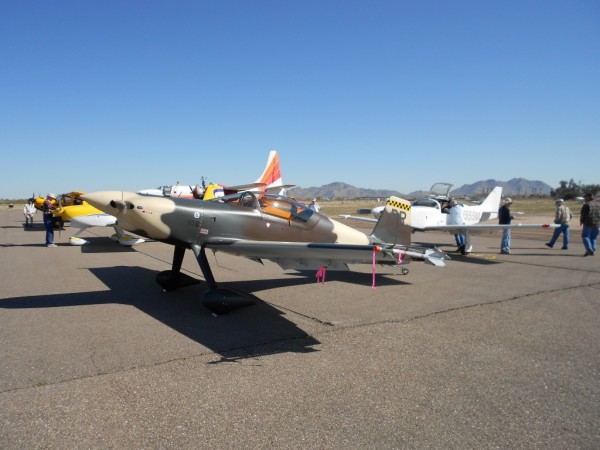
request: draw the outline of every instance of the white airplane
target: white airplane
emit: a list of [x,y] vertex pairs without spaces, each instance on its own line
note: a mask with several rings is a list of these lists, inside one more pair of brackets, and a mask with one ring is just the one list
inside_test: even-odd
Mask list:
[[[447,210],[451,199],[449,195],[452,184],[446,183],[436,183],[431,188],[429,196],[415,200],[411,206],[411,226],[414,231],[428,231],[433,230],[446,231],[452,234],[462,233],[465,237],[465,244],[464,253],[470,253],[472,249],[471,236],[473,232],[480,232],[510,228],[555,228],[559,225],[549,224],[517,224],[505,225],[486,223],[486,221],[497,218],[502,194],[502,187],[495,187],[485,199],[478,205],[463,205],[463,216],[464,224],[460,225],[448,224],[449,215]],[[370,211],[377,218],[370,218],[348,215],[339,216],[346,219],[354,219],[372,222],[376,222],[384,207],[380,205]]]
[[158,188],[144,189],[138,191],[137,193],[141,194],[159,196],[173,197],[186,198],[194,198],[194,191],[200,186],[182,185],[178,182],[174,185],[170,185],[160,186]]
[[211,183],[207,187],[202,176],[202,186],[181,185],[178,181],[176,185],[166,186],[160,186],[155,189],[143,189],[136,192],[139,194],[170,197],[173,198],[193,198],[207,200],[238,192],[243,190],[254,191],[267,191],[272,194],[285,195],[285,189],[295,185],[283,185],[280,166],[279,156],[277,150],[270,150],[265,168],[263,172],[254,183],[232,186],[227,186]]

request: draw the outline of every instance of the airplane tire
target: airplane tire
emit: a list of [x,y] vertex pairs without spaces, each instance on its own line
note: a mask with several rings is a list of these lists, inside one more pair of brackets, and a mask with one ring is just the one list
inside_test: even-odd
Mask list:
[[205,293],[202,300],[203,305],[209,309],[214,313],[220,315],[229,313],[237,309],[253,305],[257,302],[256,297],[232,289],[216,288],[217,289],[212,289]]
[[175,276],[171,270],[167,270],[158,273],[156,277],[156,281],[163,289],[163,291],[168,292],[176,290],[180,288],[200,283],[200,281],[192,277],[182,273],[179,273]]

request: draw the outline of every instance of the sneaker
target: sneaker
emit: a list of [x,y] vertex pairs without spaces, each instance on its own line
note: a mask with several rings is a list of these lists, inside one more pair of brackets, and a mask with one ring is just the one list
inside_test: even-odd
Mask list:
[[563,247],[560,249],[565,250],[569,249],[567,248],[569,247]]
[[501,250],[501,252],[499,253],[504,254],[510,254],[510,251],[506,250]]
[[586,257],[592,254],[592,252],[588,250],[586,250],[585,254],[582,256]]
[[52,243],[53,244],[48,244],[47,247],[57,247],[57,245]]
[[549,243],[545,243],[546,246],[550,248],[554,248],[552,247],[554,246]]

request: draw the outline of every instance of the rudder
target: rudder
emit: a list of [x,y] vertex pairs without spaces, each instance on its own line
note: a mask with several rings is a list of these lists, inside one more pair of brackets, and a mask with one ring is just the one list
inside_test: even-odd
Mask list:
[[281,173],[279,158],[277,150],[272,150],[269,154],[267,162],[264,170],[260,177],[256,181],[256,183],[262,183],[266,184],[266,187],[274,187],[283,185]]
[[388,199],[384,208],[370,236],[381,243],[410,246],[411,242],[411,203],[407,200],[393,196]]

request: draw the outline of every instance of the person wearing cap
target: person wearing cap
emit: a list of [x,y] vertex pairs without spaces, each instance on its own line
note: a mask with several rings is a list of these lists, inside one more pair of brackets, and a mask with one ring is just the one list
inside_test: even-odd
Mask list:
[[[499,224],[504,225],[510,225],[514,217],[510,211],[510,206],[512,203],[512,199],[508,197],[504,199],[503,205],[499,209],[498,214]],[[501,254],[510,254],[511,234],[510,228],[504,228],[503,231],[501,243]]]
[[572,217],[570,209],[564,204],[564,200],[560,198],[555,201],[556,207],[554,223],[559,225],[559,227],[555,229],[552,237],[550,241],[545,244],[547,247],[552,248],[556,242],[562,232],[563,234],[563,244],[562,249],[568,249],[569,239],[569,224]]
[[[462,204],[457,203],[455,199],[451,199],[448,206],[448,212],[447,225],[464,225],[464,221],[463,206]],[[465,234],[458,232],[454,234],[456,243],[458,248],[457,251],[464,255],[466,252]]]
[[51,193],[48,193],[42,209],[43,215],[43,220],[46,232],[46,241],[45,243],[47,247],[56,247],[53,241],[54,239],[54,224],[53,215],[52,211],[56,208],[55,202],[56,198],[55,194]]
[[580,222],[582,226],[582,238],[584,246],[586,250],[585,254],[582,256],[594,256],[596,249],[598,236],[600,229],[600,205],[593,198],[592,193],[586,193],[584,197],[585,202],[581,209],[580,216]]
[[315,212],[319,212],[320,208],[318,204],[317,203],[317,199],[315,198],[313,198],[311,203],[308,206],[308,208],[314,210]]

